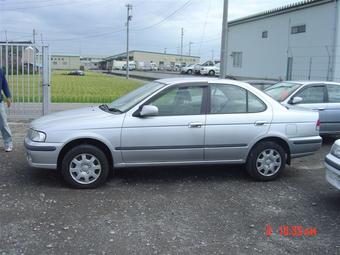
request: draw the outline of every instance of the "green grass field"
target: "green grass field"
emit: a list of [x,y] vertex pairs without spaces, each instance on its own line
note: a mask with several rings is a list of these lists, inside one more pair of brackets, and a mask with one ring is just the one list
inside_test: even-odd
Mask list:
[[[53,71],[51,82],[51,101],[54,103],[68,102],[66,103],[108,103],[136,88],[142,85],[142,82],[134,80],[127,80],[122,77],[118,77],[95,72],[85,72],[85,76],[74,76],[66,75],[68,71]],[[18,76],[14,75],[13,77],[9,75],[7,78],[11,89],[14,102],[38,102],[41,97],[41,90],[39,95],[38,82],[33,82],[33,77],[27,78],[27,76]],[[36,81],[38,78],[36,75],[35,77]]]

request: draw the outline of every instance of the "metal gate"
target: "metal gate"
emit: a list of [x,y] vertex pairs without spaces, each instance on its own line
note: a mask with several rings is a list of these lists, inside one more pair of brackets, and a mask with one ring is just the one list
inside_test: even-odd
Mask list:
[[12,94],[12,98],[13,102],[12,106],[8,111],[9,118],[34,118],[40,116],[49,112],[50,96],[50,59],[48,50],[48,46],[40,46],[29,43],[14,43],[9,42],[5,43],[0,43],[0,66],[5,74]]

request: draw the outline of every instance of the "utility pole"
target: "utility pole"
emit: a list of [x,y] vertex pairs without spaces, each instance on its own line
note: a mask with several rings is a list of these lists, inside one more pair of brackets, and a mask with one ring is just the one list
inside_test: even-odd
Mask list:
[[167,48],[164,48],[164,54],[168,53],[167,52]]
[[227,66],[228,48],[227,50],[228,42],[228,0],[224,0],[223,18],[222,29],[221,49],[220,58],[221,63],[220,64],[220,74],[219,78],[223,79],[226,77],[227,73]]
[[130,11],[132,10],[132,5],[130,4],[128,4],[126,5],[127,9],[127,20],[126,24],[127,30],[126,29],[127,34],[127,38],[126,53],[126,79],[129,79],[129,57],[130,59],[129,52],[129,24],[132,18],[132,15],[130,15]]
[[213,49],[211,50],[212,56],[211,60],[213,61],[214,59],[214,50]]
[[189,42],[189,56],[191,56],[191,45],[195,43],[191,42]]
[[183,55],[183,44],[184,30],[185,29],[181,28],[181,46],[180,50],[181,58]]
[[37,30],[33,29],[33,44],[35,44],[36,40],[36,31]]

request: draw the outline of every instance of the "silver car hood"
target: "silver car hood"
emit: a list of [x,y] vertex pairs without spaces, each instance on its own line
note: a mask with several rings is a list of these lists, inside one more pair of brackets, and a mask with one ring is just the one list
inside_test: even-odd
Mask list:
[[[113,114],[102,110],[97,106],[91,106],[93,107],[82,108],[73,110],[69,110],[51,114],[44,116],[35,120],[30,124],[30,128],[41,131],[48,130],[69,130],[76,129],[80,130],[84,129],[105,128],[115,127],[114,119],[124,114]],[[116,125],[119,125],[120,121],[117,121]]]

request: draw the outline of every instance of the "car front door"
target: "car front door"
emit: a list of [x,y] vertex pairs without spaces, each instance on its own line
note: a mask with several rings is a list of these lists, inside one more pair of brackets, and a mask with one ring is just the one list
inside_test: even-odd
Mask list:
[[132,112],[128,112],[124,121],[122,129],[121,147],[120,148],[124,162],[128,164],[142,164],[183,163],[188,162],[203,161],[203,155],[205,120],[205,114],[206,108],[204,103],[207,97],[207,84],[184,84],[164,90],[143,104],[157,106],[159,111],[157,116],[139,117],[134,117]]
[[312,110],[319,111],[320,125],[320,132],[326,132],[326,110],[328,106],[327,101],[327,97],[326,88],[324,84],[315,84],[311,85],[308,85],[302,88],[298,91],[296,92],[292,98],[295,97],[301,97],[302,101],[296,105],[305,108],[311,109]]
[[327,84],[326,86],[328,94],[328,105],[326,109],[326,114],[325,118],[326,118],[325,122],[326,122],[325,126],[326,132],[331,133],[340,133],[340,85],[332,84]]
[[250,144],[267,133],[272,119],[272,109],[252,93],[243,88],[234,85],[218,84],[210,84],[210,102],[206,122],[205,149],[205,161],[227,161],[237,163],[243,163],[245,159]]

